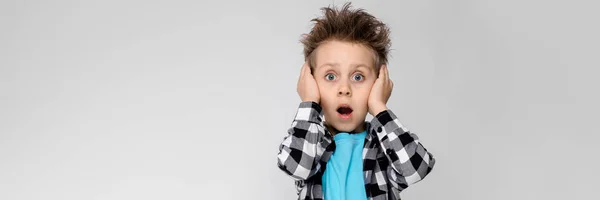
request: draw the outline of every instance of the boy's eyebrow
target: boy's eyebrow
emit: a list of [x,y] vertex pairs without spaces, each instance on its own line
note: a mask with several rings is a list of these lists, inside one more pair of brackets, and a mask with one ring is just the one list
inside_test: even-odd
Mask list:
[[328,66],[336,68],[340,66],[339,65],[338,63],[325,63],[319,67],[324,67]]
[[366,65],[362,64],[358,64],[357,66],[356,64],[356,68],[362,68],[360,67],[365,68],[367,69],[365,70],[369,71],[370,68]]
[[[325,63],[319,67],[324,67],[329,66],[334,68],[338,68],[339,67],[339,63]],[[353,64],[350,66],[355,66],[355,68],[360,68],[362,67],[368,69],[366,70],[370,69],[367,65],[363,64]]]

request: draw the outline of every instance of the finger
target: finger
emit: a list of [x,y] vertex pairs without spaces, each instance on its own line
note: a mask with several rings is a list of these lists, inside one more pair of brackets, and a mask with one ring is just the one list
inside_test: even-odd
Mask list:
[[388,99],[389,101],[389,97],[390,98],[393,91],[393,82],[390,80],[389,94]]
[[312,70],[309,64],[307,64],[306,67],[306,75],[309,76],[313,76],[312,71]]
[[382,79],[385,79],[385,73],[386,73],[385,71],[386,65],[381,65],[380,69],[380,73],[379,77]]
[[380,68],[379,73],[377,79],[379,79],[383,77],[384,75],[384,66],[386,65],[382,65]]
[[307,62],[306,61],[303,65],[302,70],[302,75],[303,77],[306,76],[308,70],[310,70]]
[[389,73],[387,65],[383,65],[385,66],[385,71],[384,69],[385,73],[385,80],[387,81],[391,80],[389,78]]

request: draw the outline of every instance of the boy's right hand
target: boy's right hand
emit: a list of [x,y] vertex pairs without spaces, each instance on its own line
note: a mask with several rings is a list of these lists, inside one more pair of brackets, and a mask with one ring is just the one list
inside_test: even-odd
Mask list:
[[320,95],[318,87],[316,81],[311,73],[311,70],[308,63],[306,62],[305,62],[301,70],[297,88],[297,91],[300,97],[303,102],[309,101],[313,101],[314,102],[319,103],[320,99]]

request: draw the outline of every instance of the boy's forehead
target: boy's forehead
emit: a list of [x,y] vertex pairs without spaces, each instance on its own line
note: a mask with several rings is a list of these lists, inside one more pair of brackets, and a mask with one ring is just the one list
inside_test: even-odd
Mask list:
[[316,62],[314,62],[317,68],[338,68],[336,69],[345,68],[363,68],[367,70],[374,68],[375,60],[375,55],[373,51],[364,45],[353,43],[347,42],[331,41],[320,45],[315,51],[315,54],[314,58]]

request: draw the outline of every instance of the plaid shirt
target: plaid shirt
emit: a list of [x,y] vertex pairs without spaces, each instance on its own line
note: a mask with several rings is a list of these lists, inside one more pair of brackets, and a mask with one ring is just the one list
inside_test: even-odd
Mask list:
[[[377,200],[388,199],[393,200],[400,199],[399,193],[410,185],[422,180],[432,169],[435,163],[433,156],[424,148],[415,134],[410,132],[401,125],[397,118],[389,109],[376,115],[371,122],[366,125],[367,134],[364,145],[363,154],[363,168],[366,193],[368,199]],[[322,186],[322,177],[329,159],[335,149],[335,144],[330,133],[324,126],[322,109],[320,105],[314,102],[302,102],[298,110],[287,135],[279,147],[278,160],[278,167],[292,177],[295,181],[297,192],[301,200],[320,200],[324,198]]]

